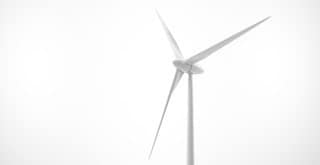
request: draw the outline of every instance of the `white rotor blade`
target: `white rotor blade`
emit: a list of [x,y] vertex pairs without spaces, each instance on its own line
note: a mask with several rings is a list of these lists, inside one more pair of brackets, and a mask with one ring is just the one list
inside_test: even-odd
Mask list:
[[252,29],[265,21],[271,17],[268,17],[256,23],[237,33],[222,41],[203,51],[197,54],[186,60],[188,63],[192,64],[196,63],[201,60],[207,57],[213,53],[231,42],[239,37]]
[[178,59],[182,60],[183,58],[182,54],[178,45],[176,41],[166,25],[162,18],[157,10],[156,11],[156,12],[166,34],[172,48],[176,57],[176,59]]
[[157,131],[155,136],[151,150],[149,154],[149,159],[150,159],[154,148],[158,137],[161,126],[167,109],[169,101],[173,92],[175,88],[179,82],[183,75],[183,72],[182,72],[177,69],[176,72],[175,77],[174,75],[174,80],[173,80],[171,88],[168,95],[167,99],[162,115]]

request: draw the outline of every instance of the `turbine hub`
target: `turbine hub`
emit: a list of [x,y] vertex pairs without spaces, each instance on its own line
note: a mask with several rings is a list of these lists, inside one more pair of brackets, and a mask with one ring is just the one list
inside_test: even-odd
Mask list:
[[198,66],[194,64],[190,64],[184,61],[180,60],[176,60],[174,61],[173,62],[174,66],[181,71],[185,73],[198,74],[203,73],[203,69]]

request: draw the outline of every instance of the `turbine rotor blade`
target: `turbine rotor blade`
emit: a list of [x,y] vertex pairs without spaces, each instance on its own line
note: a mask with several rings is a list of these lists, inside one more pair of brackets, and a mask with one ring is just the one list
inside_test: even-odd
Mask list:
[[199,53],[186,60],[188,63],[193,64],[194,64],[203,59],[207,57],[216,51],[220,49],[231,42],[239,37],[257,26],[265,21],[271,17],[268,17],[254,24],[239,32],[220,42]]
[[176,57],[176,59],[181,60],[183,59],[183,57],[179,47],[171,32],[169,30],[164,21],[157,10],[156,11],[157,15],[161,23],[166,34],[172,48]]
[[183,72],[178,70],[177,68],[174,78],[174,79],[171,86],[166,102],[161,118],[156,134],[153,142],[151,150],[149,154],[149,159],[150,159],[156,143],[160,130],[160,129],[162,125],[163,120],[165,116],[168,105],[169,102],[172,94],[174,90],[178,84],[183,75]]

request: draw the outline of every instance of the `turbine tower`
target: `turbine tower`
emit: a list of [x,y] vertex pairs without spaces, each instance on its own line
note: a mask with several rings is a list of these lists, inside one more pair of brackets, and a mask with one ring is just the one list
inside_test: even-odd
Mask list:
[[252,25],[237,33],[236,33],[222,41],[217,43],[210,47],[187,59],[184,58],[177,43],[159,13],[156,10],[156,12],[165,32],[173,50],[176,58],[173,62],[176,69],[175,75],[168,95],[160,121],[152,146],[151,150],[149,154],[149,159],[150,159],[156,143],[160,130],[161,126],[167,110],[168,104],[174,90],[178,84],[182,77],[184,73],[188,74],[188,100],[187,135],[187,165],[194,165],[194,139],[193,110],[193,84],[192,80],[193,74],[199,74],[203,72],[203,71],[196,63],[204,59],[216,51],[220,49],[231,42],[270,18],[271,17],[267,17],[260,21]]

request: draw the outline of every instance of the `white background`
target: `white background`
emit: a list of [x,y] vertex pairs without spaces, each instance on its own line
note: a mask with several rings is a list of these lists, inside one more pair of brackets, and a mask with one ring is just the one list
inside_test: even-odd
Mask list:
[[122,165],[137,164],[141,165],[186,164],[186,137],[187,79],[184,77],[173,95],[152,159],[148,162],[147,158],[174,73],[172,62],[174,56],[154,10],[158,9],[175,37],[185,56],[189,57],[234,33],[268,16],[272,18],[222,49],[199,64],[205,69],[204,75],[194,75],[195,117],[195,155],[197,165],[315,165],[320,164],[319,124],[320,74],[319,70],[320,16],[319,12],[320,4],[315,0],[234,1],[230,0],[223,1],[201,0],[194,1],[176,0],[149,1],[145,0],[121,0],[117,1],[95,0],[90,1],[78,0],[1,0],[0,5],[0,165]]

